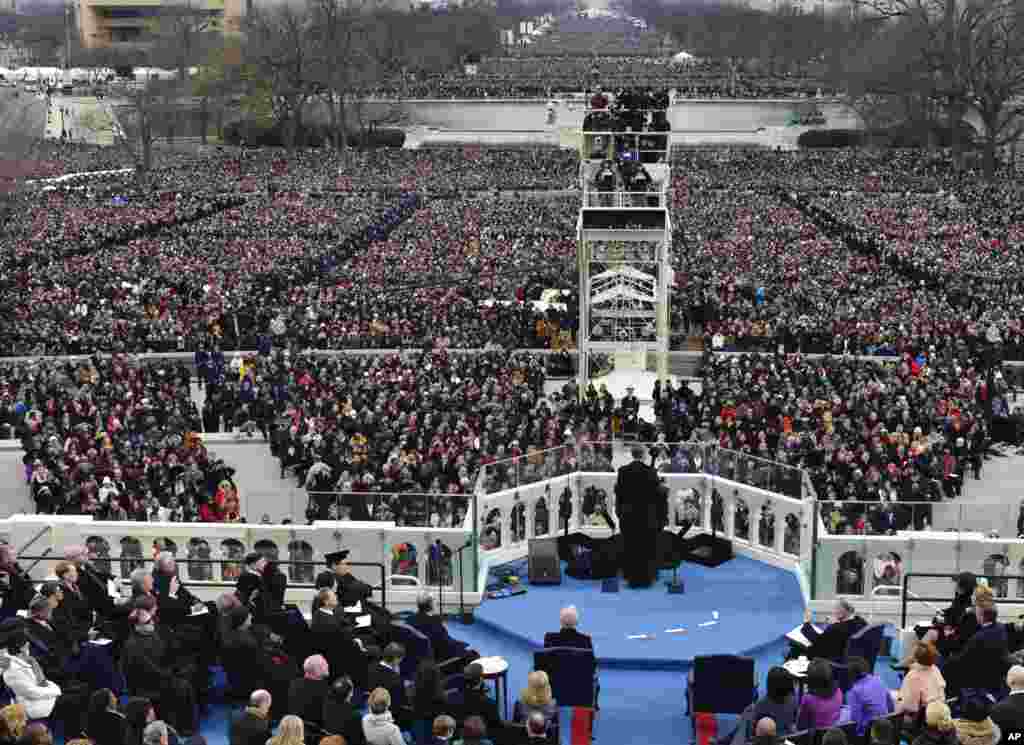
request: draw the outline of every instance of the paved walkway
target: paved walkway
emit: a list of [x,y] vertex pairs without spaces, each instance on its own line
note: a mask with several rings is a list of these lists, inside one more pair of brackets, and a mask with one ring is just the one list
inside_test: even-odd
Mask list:
[[93,97],[84,97],[53,95],[47,116],[46,139],[60,139],[62,130],[67,131],[75,142],[100,145],[113,145],[115,141],[115,132],[119,131],[120,127],[110,105]]

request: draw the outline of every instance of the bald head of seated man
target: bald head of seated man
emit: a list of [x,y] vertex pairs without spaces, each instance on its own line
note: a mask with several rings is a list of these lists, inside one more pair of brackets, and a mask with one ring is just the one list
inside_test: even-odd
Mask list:
[[777,729],[775,721],[768,717],[763,717],[756,722],[754,730],[754,737],[753,742],[756,745],[774,745],[777,741]]

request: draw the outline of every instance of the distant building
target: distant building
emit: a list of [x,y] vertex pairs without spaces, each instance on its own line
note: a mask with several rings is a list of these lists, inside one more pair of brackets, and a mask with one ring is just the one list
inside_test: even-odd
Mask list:
[[218,30],[224,33],[237,33],[241,31],[243,19],[252,6],[251,0],[79,0],[78,22],[82,45],[87,48],[133,49],[145,45],[149,32],[158,31],[162,16],[185,13],[196,18],[196,24],[202,24],[209,30]]

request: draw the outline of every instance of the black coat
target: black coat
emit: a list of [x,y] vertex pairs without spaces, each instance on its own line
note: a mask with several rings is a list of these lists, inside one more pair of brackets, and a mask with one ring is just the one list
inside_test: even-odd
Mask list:
[[65,587],[62,601],[54,610],[51,621],[60,634],[71,641],[81,643],[88,639],[88,635],[93,623],[93,612],[87,597],[80,591],[74,592]]
[[284,606],[284,600],[288,582],[287,576],[274,564],[269,564],[264,574],[265,598],[265,607],[268,613],[274,613],[282,610]]
[[108,590],[108,581],[112,576],[102,572],[87,564],[79,567],[79,575],[78,584],[82,593],[87,599],[92,610],[103,617],[109,616],[113,610],[114,602]]
[[329,684],[328,679],[318,680],[313,680],[302,677],[291,681],[288,692],[288,713],[298,716],[304,720],[317,724],[322,722],[324,703],[328,692]]
[[122,651],[121,664],[124,672],[130,695],[159,698],[159,693],[174,676],[174,671],[171,665],[173,661],[173,654],[170,643],[164,638],[161,632],[157,630],[151,634],[141,634],[134,631],[125,644]]
[[24,629],[29,638],[46,647],[45,654],[36,644],[32,644],[32,655],[40,664],[47,678],[61,684],[65,679],[65,669],[71,654],[71,650],[65,639],[52,625],[48,627],[30,618],[25,622]]
[[200,602],[184,585],[179,584],[178,590],[173,598],[170,594],[170,584],[172,577],[154,569],[153,575],[154,581],[154,593],[157,597],[160,621],[169,625],[175,625],[184,621],[188,616],[192,607]]
[[857,615],[842,622],[830,624],[818,635],[809,624],[805,624],[802,628],[804,634],[812,644],[806,654],[809,659],[822,658],[836,662],[843,662],[846,657],[846,650],[850,637],[867,626],[866,622]]
[[249,609],[253,616],[255,622],[261,622],[267,614],[266,595],[266,589],[263,576],[257,573],[246,570],[236,580],[236,593],[241,603]]
[[564,628],[557,632],[549,632],[544,635],[544,648],[564,647],[584,649],[593,649],[591,637],[581,633],[573,629],[566,629]]
[[229,737],[229,745],[264,745],[272,735],[269,719],[256,715],[247,709],[233,716],[230,724]]
[[365,745],[365,737],[362,725],[362,713],[350,703],[339,702],[331,699],[329,695],[325,702],[323,712],[323,729],[329,733],[341,735],[345,738],[347,745]]
[[96,745],[124,745],[127,740],[128,723],[124,715],[118,712],[107,710],[90,719],[86,726],[86,733]]
[[313,613],[310,626],[311,630],[313,648],[325,656],[328,662],[332,677],[344,674],[349,675],[357,686],[362,687],[366,682],[368,661],[364,653],[355,642],[350,625],[343,621],[343,615],[319,609]]
[[338,575],[332,570],[326,570],[317,574],[315,583],[317,589],[328,588],[336,590],[337,586],[337,579]]
[[621,522],[623,531],[648,529],[653,531],[663,525],[662,517],[667,508],[667,501],[664,497],[656,470],[639,461],[634,461],[620,468],[615,486],[616,504],[616,512]]
[[0,597],[3,601],[3,610],[13,616],[19,610],[27,610],[29,603],[35,594],[33,581],[15,564],[7,575],[9,581],[4,585],[0,585]]
[[368,669],[366,690],[371,691],[379,687],[385,688],[391,696],[391,710],[395,713],[399,709],[407,706],[404,684],[399,673],[387,667],[383,663],[377,662]]
[[487,693],[486,689],[482,687],[478,689],[468,689],[464,692],[464,696],[457,721],[464,722],[469,716],[479,716],[486,722],[488,731],[497,732],[502,726],[502,721],[499,713],[498,704]]
[[454,707],[448,700],[446,696],[442,695],[442,697],[434,699],[424,700],[418,698],[413,701],[412,715],[415,720],[420,720],[432,723],[437,716],[445,714],[451,714]]
[[988,691],[997,691],[1002,689],[1005,684],[1005,677],[1009,666],[1008,657],[1009,653],[1006,626],[1000,623],[992,623],[982,627],[967,642],[960,653],[948,659],[943,670],[949,670],[955,687],[982,689]]
[[335,589],[339,602],[342,607],[349,607],[357,602],[366,601],[372,596],[372,587],[368,584],[359,580],[350,574],[338,577]]
[[434,659],[439,662],[463,656],[466,652],[468,645],[451,637],[440,616],[417,612],[409,621],[410,625],[430,640]]
[[[992,709],[990,716],[993,721],[1000,729],[1003,743],[1020,742],[1024,739],[1024,693],[1017,693],[1009,696],[995,705]],[[1015,733],[1017,737],[1012,737]]]

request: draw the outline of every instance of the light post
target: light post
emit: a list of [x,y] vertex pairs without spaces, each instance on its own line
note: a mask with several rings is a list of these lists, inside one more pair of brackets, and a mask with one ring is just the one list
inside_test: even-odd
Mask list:
[[68,72],[71,68],[71,30],[72,22],[71,18],[73,11],[72,0],[67,0],[64,6],[65,53],[64,56],[64,70]]

